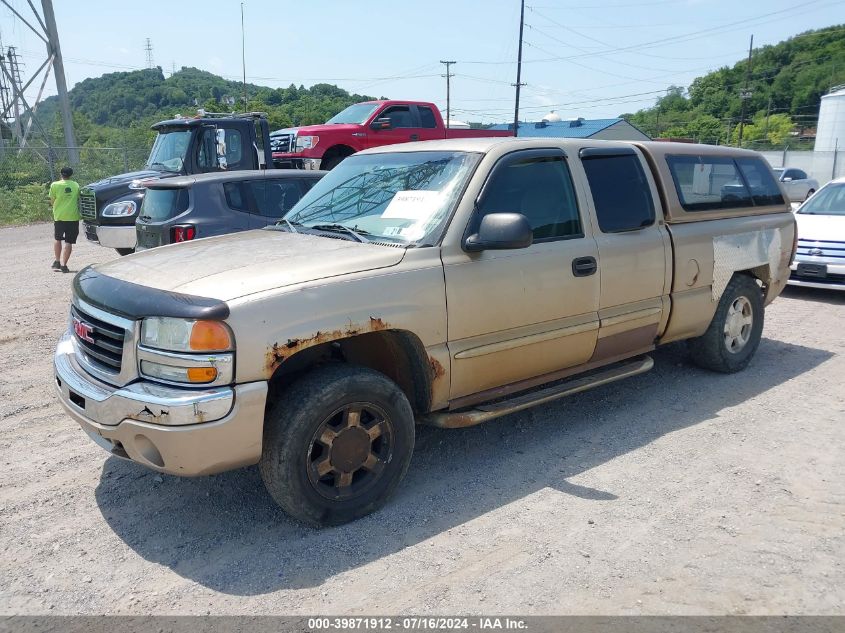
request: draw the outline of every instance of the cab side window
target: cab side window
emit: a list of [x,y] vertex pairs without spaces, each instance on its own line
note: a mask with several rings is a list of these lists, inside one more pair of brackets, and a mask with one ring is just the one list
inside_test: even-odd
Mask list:
[[613,233],[635,230],[652,225],[655,220],[655,211],[649,185],[639,159],[635,153],[621,155],[608,155],[582,156],[583,164],[589,182],[600,230],[605,233]]
[[392,106],[384,110],[377,118],[390,118],[392,128],[410,128],[415,127],[410,107],[406,105],[399,105],[395,106]]
[[522,213],[531,225],[535,242],[551,241],[575,237],[584,237],[575,194],[569,170],[563,156],[527,156],[523,158],[505,158],[495,170],[485,188],[472,229],[476,230],[483,216],[489,213],[502,212]]
[[[216,136],[216,128],[212,127],[202,128],[200,133],[197,151],[197,164],[201,172],[220,171],[217,161]],[[243,158],[242,135],[240,131],[235,129],[225,129],[225,136],[227,171],[244,169],[246,166],[242,164]]]

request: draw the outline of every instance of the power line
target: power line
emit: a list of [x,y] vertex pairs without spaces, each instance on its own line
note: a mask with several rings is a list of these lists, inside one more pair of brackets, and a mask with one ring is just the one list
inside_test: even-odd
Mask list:
[[[594,53],[582,53],[577,55],[552,57],[545,59],[536,59],[524,60],[524,63],[538,63],[573,59],[592,56],[603,56],[614,53],[632,51],[643,48],[651,48],[668,43],[680,43],[707,36],[720,31],[729,32],[744,29],[746,26],[736,26],[758,21],[765,23],[788,18],[794,16],[796,10],[809,5],[817,4],[820,0],[813,0],[782,10],[767,13],[741,20],[735,20],[723,24],[719,26],[670,37],[622,47],[615,47],[607,50]],[[459,60],[463,63],[487,65],[509,63],[483,60]],[[825,4],[818,8],[843,3],[839,1]],[[786,13],[790,15],[771,19],[771,16],[779,15]]]

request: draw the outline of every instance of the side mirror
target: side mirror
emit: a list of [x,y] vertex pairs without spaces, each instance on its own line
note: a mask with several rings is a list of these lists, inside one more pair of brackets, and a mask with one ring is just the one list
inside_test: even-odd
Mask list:
[[783,177],[782,180],[782,182],[790,182],[794,179],[791,177]]
[[220,169],[225,170],[227,169],[225,130],[218,128],[215,133],[216,139],[216,148],[217,164]]
[[370,125],[371,129],[376,130],[387,130],[392,128],[391,118],[387,117],[382,117],[374,120]]
[[485,250],[499,250],[528,248],[533,242],[533,232],[528,220],[524,215],[517,213],[491,213],[483,217],[477,233],[470,236],[464,241],[464,249],[469,252],[477,252]]

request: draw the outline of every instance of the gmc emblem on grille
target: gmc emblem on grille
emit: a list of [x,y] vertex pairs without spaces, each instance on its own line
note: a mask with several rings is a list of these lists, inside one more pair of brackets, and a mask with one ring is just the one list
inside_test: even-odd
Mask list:
[[92,336],[94,330],[92,326],[75,317],[73,317],[72,321],[75,334],[81,339],[90,343],[94,343],[95,342]]
[[813,248],[808,251],[808,255],[815,256],[819,256],[823,255],[823,250],[819,248]]

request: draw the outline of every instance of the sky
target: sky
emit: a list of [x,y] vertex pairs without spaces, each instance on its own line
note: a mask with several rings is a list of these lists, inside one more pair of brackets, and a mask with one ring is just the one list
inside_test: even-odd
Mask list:
[[[355,94],[432,101],[446,112],[445,60],[452,60],[451,119],[498,122],[513,120],[519,23],[519,0],[247,0],[243,1],[247,82],[274,87],[331,82]],[[755,47],[776,43],[801,32],[845,22],[845,0],[526,0],[520,119],[538,120],[552,109],[564,118],[605,118],[651,106],[670,84],[686,86],[696,77],[745,58],[752,33]],[[146,67],[145,39],[150,37],[154,61],[168,76],[174,67],[194,66],[238,81],[241,77],[241,2],[229,0],[151,0],[133,5],[114,0],[53,0],[69,88],[85,78]],[[0,3],[0,36],[3,46],[18,46],[25,81],[45,59],[44,44],[7,8]],[[6,0],[30,22],[35,23],[26,0]],[[40,81],[34,81],[25,94],[30,101],[36,97]],[[44,94],[56,93],[51,77]]]

